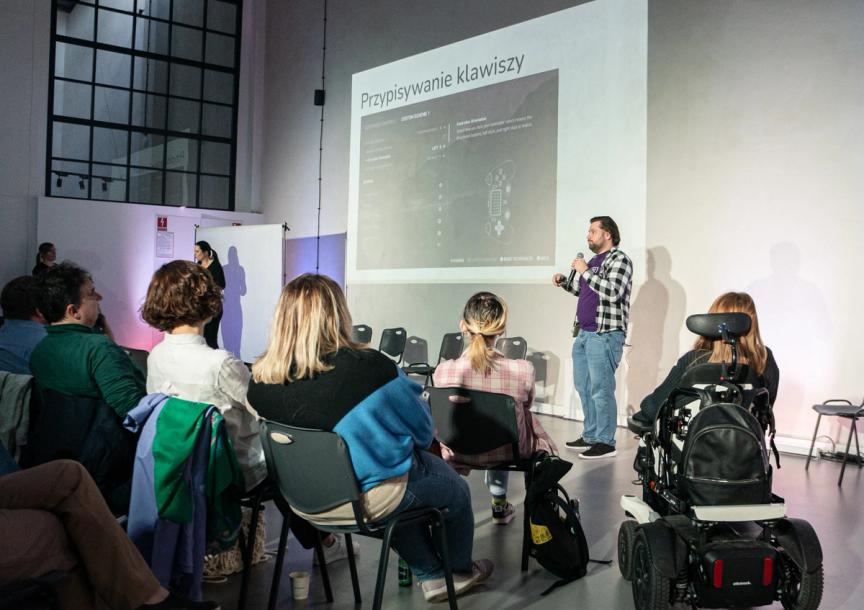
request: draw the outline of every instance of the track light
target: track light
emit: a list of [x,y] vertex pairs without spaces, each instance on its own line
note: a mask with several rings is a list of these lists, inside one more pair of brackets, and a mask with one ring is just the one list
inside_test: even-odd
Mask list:
[[81,190],[83,190],[85,189],[85,185],[84,181],[82,177],[79,177],[78,185]]
[[62,177],[58,176],[55,183],[58,189],[62,187]]

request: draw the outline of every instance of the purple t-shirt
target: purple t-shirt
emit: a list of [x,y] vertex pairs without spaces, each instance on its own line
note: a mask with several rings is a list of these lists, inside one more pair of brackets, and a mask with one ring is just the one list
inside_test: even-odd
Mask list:
[[[599,296],[594,290],[590,288],[584,277],[579,275],[579,295],[577,307],[577,319],[581,330],[592,332],[596,332],[598,328],[596,321],[597,310],[599,303]],[[608,251],[596,255],[588,261],[588,267],[594,274],[598,273],[601,266],[608,253]]]

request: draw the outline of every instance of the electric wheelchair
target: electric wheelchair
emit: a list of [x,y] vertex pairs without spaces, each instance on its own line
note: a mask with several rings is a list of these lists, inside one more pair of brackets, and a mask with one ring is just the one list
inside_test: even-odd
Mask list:
[[643,490],[641,496],[623,495],[620,503],[627,517],[618,533],[619,567],[624,578],[631,581],[637,610],[656,610],[678,603],[707,608],[764,606],[778,600],[788,610],[813,610],[820,605],[823,587],[822,551],[817,535],[809,522],[787,517],[784,500],[771,492],[772,467],[765,437],[767,432],[779,468],[779,456],[773,443],[774,423],[769,398],[754,372],[737,361],[737,339],[749,332],[751,320],[745,313],[693,315],[687,319],[687,329],[711,340],[721,340],[730,346],[731,361],[692,366],[658,412],[653,424],[643,424],[629,417],[628,428],[641,438],[634,466]]

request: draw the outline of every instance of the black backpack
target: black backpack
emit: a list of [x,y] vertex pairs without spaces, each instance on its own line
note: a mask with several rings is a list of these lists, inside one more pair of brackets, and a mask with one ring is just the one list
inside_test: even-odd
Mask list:
[[545,595],[556,588],[585,576],[589,559],[588,545],[580,520],[578,501],[571,499],[558,481],[572,468],[572,463],[562,460],[558,457],[544,454],[535,461],[532,483],[526,494],[525,506],[528,512],[531,538],[530,554],[542,566],[561,579],[541,594]]

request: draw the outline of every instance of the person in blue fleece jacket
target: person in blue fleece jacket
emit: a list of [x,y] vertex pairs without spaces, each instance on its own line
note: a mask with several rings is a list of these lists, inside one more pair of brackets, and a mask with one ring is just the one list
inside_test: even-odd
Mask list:
[[[363,505],[368,520],[383,524],[405,509],[432,506],[446,509],[447,545],[457,596],[488,578],[494,568],[490,560],[472,560],[474,521],[468,484],[445,462],[427,450],[433,441],[433,427],[427,404],[419,398],[423,387],[409,379],[385,354],[359,346],[350,340],[351,318],[340,286],[327,276],[304,273],[284,287],[276,309],[267,348],[253,366],[248,399],[253,408],[265,419],[302,427],[335,431],[345,440],[363,496]],[[392,546],[411,567],[428,601],[441,601],[447,598],[441,558],[426,525],[418,524],[400,528]],[[320,514],[298,513],[312,522],[330,525],[353,523],[353,514],[348,504]]]

